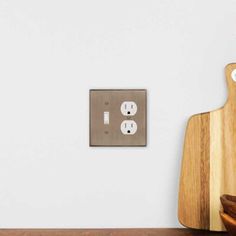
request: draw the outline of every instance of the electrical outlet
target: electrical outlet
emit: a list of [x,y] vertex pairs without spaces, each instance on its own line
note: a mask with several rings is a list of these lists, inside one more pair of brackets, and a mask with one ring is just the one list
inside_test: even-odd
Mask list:
[[137,131],[137,123],[133,120],[124,120],[121,124],[120,128],[122,133],[125,135],[134,135]]
[[90,146],[146,146],[147,140],[146,115],[146,111],[147,103],[146,105],[147,93],[145,89],[93,89],[90,92]]
[[137,104],[135,102],[131,101],[124,101],[121,105],[121,113],[125,116],[134,116],[137,112]]

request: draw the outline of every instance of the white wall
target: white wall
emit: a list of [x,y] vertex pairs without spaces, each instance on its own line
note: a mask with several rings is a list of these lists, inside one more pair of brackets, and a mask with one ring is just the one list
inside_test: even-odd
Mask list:
[[[136,0],[91,0],[87,1],[65,0],[45,0],[35,1],[0,0],[0,227],[174,227],[179,226],[177,218],[177,204],[178,180],[184,132],[187,119],[192,114],[210,110],[223,105],[227,95],[223,71],[224,66],[228,63],[236,61],[236,0],[207,0],[160,0],[156,1]],[[88,128],[89,106],[88,93],[90,88],[148,88],[148,146],[144,148],[89,148]]]

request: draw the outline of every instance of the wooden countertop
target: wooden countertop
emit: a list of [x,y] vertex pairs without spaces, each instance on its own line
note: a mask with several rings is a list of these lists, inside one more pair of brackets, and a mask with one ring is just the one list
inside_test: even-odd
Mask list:
[[0,236],[9,236],[7,235],[14,236],[173,236],[211,236],[225,236],[229,234],[225,233],[220,233],[204,231],[185,229],[165,229],[160,228],[158,229],[0,229]]

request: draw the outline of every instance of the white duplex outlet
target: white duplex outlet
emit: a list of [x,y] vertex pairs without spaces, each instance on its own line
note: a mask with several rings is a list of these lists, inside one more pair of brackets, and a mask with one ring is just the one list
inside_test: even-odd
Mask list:
[[120,128],[121,132],[125,135],[134,135],[137,131],[137,123],[133,120],[125,120],[121,123]]
[[121,105],[120,109],[122,114],[125,116],[134,116],[137,112],[137,104],[135,102],[131,101],[124,101]]

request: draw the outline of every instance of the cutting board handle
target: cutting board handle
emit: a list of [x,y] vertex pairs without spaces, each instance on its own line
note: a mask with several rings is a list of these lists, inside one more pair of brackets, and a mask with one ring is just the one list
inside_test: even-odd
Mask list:
[[230,63],[232,64],[228,64],[225,68],[225,71],[226,77],[228,88],[228,99],[226,104],[232,104],[236,105],[236,63]]

